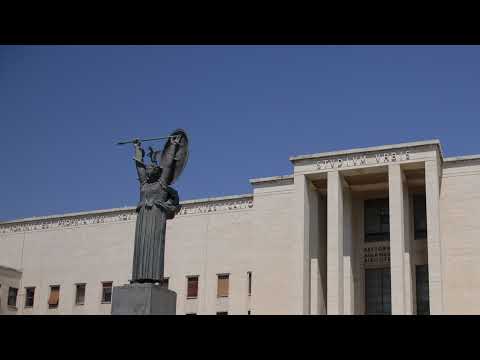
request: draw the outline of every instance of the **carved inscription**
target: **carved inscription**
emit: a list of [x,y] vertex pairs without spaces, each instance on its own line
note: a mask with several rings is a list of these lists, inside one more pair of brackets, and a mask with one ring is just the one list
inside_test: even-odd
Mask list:
[[410,155],[408,151],[403,152],[398,152],[378,153],[373,157],[369,158],[365,155],[349,156],[344,157],[346,158],[329,159],[316,162],[316,167],[321,170],[325,169],[342,168],[351,167],[374,164],[387,163],[401,161],[410,160]]
[[[25,221],[26,222],[0,224],[0,234],[4,234],[22,232],[43,230],[72,227],[87,225],[132,221],[136,220],[136,213],[134,207],[129,209],[121,210],[110,213],[77,215],[63,218],[44,219]],[[201,203],[183,204],[178,216],[187,215],[226,211],[232,210],[249,209],[253,207],[253,197],[247,198],[221,200]]]
[[368,246],[364,248],[364,262],[365,266],[382,265],[386,265],[390,264],[390,246]]

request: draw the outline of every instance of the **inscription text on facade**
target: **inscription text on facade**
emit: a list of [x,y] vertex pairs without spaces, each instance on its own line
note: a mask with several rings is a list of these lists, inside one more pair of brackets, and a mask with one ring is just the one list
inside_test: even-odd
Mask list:
[[349,167],[365,165],[372,164],[386,163],[407,160],[411,159],[408,151],[404,152],[398,152],[379,153],[374,155],[376,156],[368,159],[366,155],[352,156],[347,156],[343,158],[333,159],[329,159],[316,162],[317,169],[322,169]]

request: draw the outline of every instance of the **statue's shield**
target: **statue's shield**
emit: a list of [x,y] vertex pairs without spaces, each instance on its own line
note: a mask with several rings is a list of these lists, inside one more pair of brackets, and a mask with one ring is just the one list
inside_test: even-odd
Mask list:
[[178,129],[170,134],[171,138],[167,141],[160,157],[159,162],[160,167],[164,168],[169,161],[166,159],[174,153],[173,172],[170,184],[173,184],[183,171],[187,163],[189,155],[189,145],[188,138],[186,132],[182,129]]

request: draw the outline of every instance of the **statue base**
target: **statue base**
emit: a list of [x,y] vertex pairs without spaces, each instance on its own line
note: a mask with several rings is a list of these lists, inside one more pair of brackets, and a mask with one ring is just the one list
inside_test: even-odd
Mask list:
[[160,286],[149,283],[142,284],[137,283],[115,287],[113,288],[112,297],[112,302],[111,315],[176,315],[176,300],[177,296],[175,292]]

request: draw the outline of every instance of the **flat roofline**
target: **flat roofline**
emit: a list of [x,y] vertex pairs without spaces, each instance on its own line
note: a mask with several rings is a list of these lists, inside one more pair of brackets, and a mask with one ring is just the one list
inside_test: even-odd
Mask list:
[[185,205],[199,203],[210,202],[219,201],[232,200],[249,198],[253,197],[253,193],[248,193],[250,194],[232,195],[219,197],[205,198],[201,199],[197,199],[181,201],[180,204]]
[[252,184],[264,183],[269,182],[276,182],[284,180],[293,180],[293,175],[284,175],[282,176],[274,176],[270,177],[258,178],[249,179],[249,182]]
[[444,159],[444,162],[450,163],[457,162],[473,160],[480,160],[480,154],[475,154],[477,155],[469,155],[463,156],[449,157]]
[[[440,141],[438,139],[430,140],[395,144],[343,150],[318,153],[295,156],[290,157],[289,160],[292,162],[299,160],[342,155],[348,154],[368,152],[381,151],[391,149],[430,145],[438,145],[441,157],[444,162],[450,163],[473,160],[480,160],[480,154],[444,158]],[[95,215],[109,213],[131,211],[135,209],[135,206],[127,206],[120,208],[102,209],[98,210],[69,213],[26,218],[2,221],[0,221],[0,225],[46,220],[67,218],[81,216]],[[233,195],[218,197],[205,198],[180,201],[180,204],[184,205],[241,199],[252,198],[254,194],[251,193],[247,194]],[[286,180],[293,180],[293,175],[289,175],[275,176],[249,179],[250,184],[256,184],[272,182],[280,182]]]
[[370,152],[409,147],[423,146],[428,145],[436,145],[439,147],[440,153],[442,159],[444,158],[442,149],[440,141],[437,139],[429,140],[396,144],[376,146],[370,147],[349,149],[345,150],[334,151],[303,155],[293,156],[288,159],[292,162],[300,160],[309,159],[342,155],[356,153],[361,153]]
[[[134,206],[128,206],[128,207],[104,209],[89,211],[51,215],[18,219],[13,220],[1,221],[0,225],[12,224],[19,223],[37,221],[57,219],[68,218],[73,217],[104,214],[109,213],[122,212],[135,210],[137,208]],[[213,202],[222,201],[252,198],[254,194],[250,194],[232,195],[228,196],[196,199],[181,201],[180,202],[181,205],[187,205],[192,204]]]
[[17,219],[13,220],[9,220],[0,222],[0,225],[16,223],[36,221],[44,220],[57,219],[73,217],[79,216],[90,215],[96,215],[100,214],[118,212],[122,212],[136,209],[130,206],[128,207],[119,208],[103,209],[90,211],[86,211],[80,212],[50,215],[34,217]]

